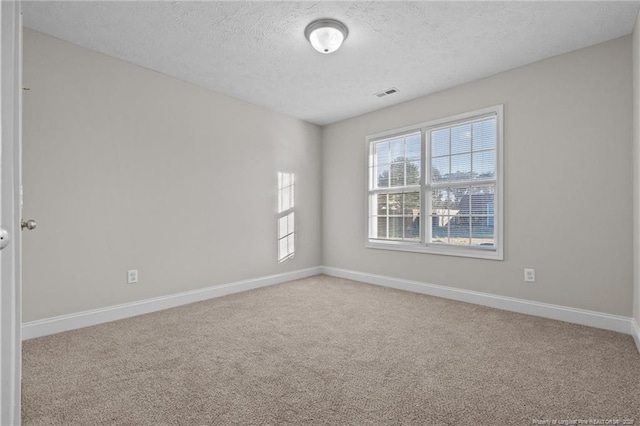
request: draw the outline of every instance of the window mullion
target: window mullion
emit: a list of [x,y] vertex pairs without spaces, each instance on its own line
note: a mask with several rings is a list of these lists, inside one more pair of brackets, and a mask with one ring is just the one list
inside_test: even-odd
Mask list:
[[474,143],[473,124],[469,127],[471,128],[470,133],[470,153],[469,151],[470,159],[470,177],[474,177],[474,165],[473,160],[474,156],[474,152],[473,147]]
[[496,186],[496,180],[482,180],[480,181],[465,181],[447,182],[443,182],[433,183],[430,185],[428,185],[430,189],[434,190],[447,188],[451,188],[476,187],[487,187]]
[[431,177],[431,158],[430,135],[426,129],[421,132],[421,146],[423,150],[421,157],[421,166],[423,171],[423,175],[420,181],[421,187],[420,191],[421,207],[421,226],[420,235],[421,243],[426,245],[430,241],[431,227],[429,224],[430,212],[430,196],[427,190]]
[[473,226],[473,196],[470,190],[470,198],[469,203],[470,201],[469,212],[469,246],[473,245],[472,244]]
[[419,185],[413,185],[409,186],[398,187],[384,188],[380,188],[369,191],[370,195],[381,194],[395,194],[409,192],[417,192],[421,189]]

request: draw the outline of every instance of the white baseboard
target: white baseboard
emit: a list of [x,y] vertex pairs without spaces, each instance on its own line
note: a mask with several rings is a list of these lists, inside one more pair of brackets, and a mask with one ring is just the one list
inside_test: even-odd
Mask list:
[[[381,286],[403,290],[486,306],[509,311],[548,318],[632,335],[632,318],[625,317],[598,312],[508,297],[438,285],[431,284],[336,268],[330,267],[322,267],[322,273],[331,276],[353,280]],[[638,344],[638,332],[636,327],[636,344]]]
[[634,339],[637,348],[640,353],[640,324],[634,319],[632,319],[631,324],[631,333]]
[[23,323],[22,328],[22,340],[27,340],[33,338],[62,332],[126,318],[187,304],[272,285],[317,275],[321,273],[321,266],[247,280],[159,297],[71,314]]
[[196,302],[321,274],[363,282],[371,284],[486,306],[509,311],[537,316],[624,333],[632,335],[640,352],[640,326],[634,319],[615,315],[550,304],[431,284],[330,267],[321,266],[273,275],[159,297],[40,320],[22,323],[22,339],[25,340],[131,317]]

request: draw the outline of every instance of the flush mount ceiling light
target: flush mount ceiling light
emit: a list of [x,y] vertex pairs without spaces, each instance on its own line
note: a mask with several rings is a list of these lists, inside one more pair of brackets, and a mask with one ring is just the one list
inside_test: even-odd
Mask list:
[[317,51],[324,54],[329,54],[339,49],[343,42],[347,38],[348,32],[347,27],[342,23],[336,20],[330,19],[319,19],[309,24],[305,30],[305,36]]

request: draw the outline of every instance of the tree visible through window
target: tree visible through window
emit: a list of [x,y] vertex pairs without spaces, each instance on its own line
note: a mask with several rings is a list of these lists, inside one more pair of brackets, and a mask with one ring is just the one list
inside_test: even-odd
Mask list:
[[[460,255],[470,254],[469,250],[486,253],[477,257],[502,258],[502,249],[499,243],[500,234],[501,208],[499,204],[501,167],[500,161],[502,107],[498,106],[480,111],[416,126],[412,129],[388,132],[391,136],[369,137],[369,208],[369,246],[375,246]],[[456,251],[455,247],[466,248],[466,252]]]
[[375,209],[375,213],[372,217],[371,232],[375,238],[395,240],[419,240],[420,190],[421,162],[421,143],[420,132],[377,142],[372,146],[373,150],[372,157],[373,161],[370,165],[370,175],[373,180],[372,203]]

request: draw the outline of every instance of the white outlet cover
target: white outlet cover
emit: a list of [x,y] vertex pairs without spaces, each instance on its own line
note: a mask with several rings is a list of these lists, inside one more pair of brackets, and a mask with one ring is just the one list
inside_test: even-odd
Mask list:
[[525,268],[524,271],[524,280],[527,282],[535,282],[535,269]]
[[130,284],[137,283],[138,281],[138,270],[136,269],[134,270],[128,270],[127,275],[127,283]]

